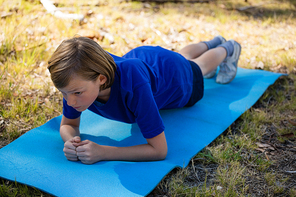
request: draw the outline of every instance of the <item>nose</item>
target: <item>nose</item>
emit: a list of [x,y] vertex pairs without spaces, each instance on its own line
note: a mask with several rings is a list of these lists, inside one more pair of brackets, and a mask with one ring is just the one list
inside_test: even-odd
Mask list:
[[74,96],[75,95],[68,95],[67,98],[67,104],[70,106],[74,106],[76,104],[76,100]]

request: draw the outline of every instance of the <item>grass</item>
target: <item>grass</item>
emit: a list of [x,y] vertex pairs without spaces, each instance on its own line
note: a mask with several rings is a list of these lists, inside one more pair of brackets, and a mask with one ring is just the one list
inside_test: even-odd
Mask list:
[[[186,178],[192,179],[192,174],[188,173],[188,167],[181,171],[184,175],[180,178],[180,174],[173,175],[172,180],[178,183],[173,186],[170,191],[171,196],[183,196],[183,190],[195,191],[194,195],[186,192],[185,196],[244,196],[250,194],[254,185],[246,183],[250,178],[256,177],[264,180],[264,188],[268,188],[268,192],[263,195],[271,196],[275,196],[279,195],[290,196],[295,193],[295,185],[287,190],[287,186],[293,177],[286,176],[282,174],[281,169],[274,169],[277,161],[269,159],[270,156],[261,153],[256,150],[257,147],[256,142],[261,141],[266,132],[266,129],[274,125],[279,128],[277,131],[278,135],[293,132],[295,136],[295,127],[282,127],[281,122],[286,119],[282,116],[295,107],[294,101],[282,100],[283,95],[287,94],[291,94],[295,95],[294,87],[296,82],[295,75],[289,75],[294,79],[292,84],[289,78],[283,77],[267,90],[265,94],[260,99],[255,106],[246,112],[222,135],[209,146],[196,155],[192,162],[196,160],[203,161],[204,168],[214,163],[218,165],[216,172],[215,179],[211,185],[206,186],[207,182],[206,177],[203,182],[199,182],[195,177],[195,182],[203,184],[203,186],[198,185],[196,188],[189,187]],[[283,139],[282,143],[288,143],[290,139]],[[283,89],[279,91],[274,89],[282,86]],[[260,174],[260,176],[254,176],[254,174]],[[263,108],[262,105],[269,105]],[[178,179],[180,182],[173,180]],[[295,114],[291,113],[295,117]]]
[[[47,13],[39,1],[14,0],[10,1],[0,0],[0,12],[4,14],[11,13],[11,15],[1,18],[0,29],[0,115],[5,121],[5,129],[0,131],[0,147],[5,146],[26,132],[42,124],[61,113],[61,96],[53,86],[46,68],[46,63],[53,51],[63,39],[79,34],[86,36],[92,36],[106,50],[117,55],[123,55],[131,49],[144,44],[159,45],[169,49],[177,51],[187,44],[210,39],[219,33],[228,39],[232,38],[241,43],[243,49],[239,63],[240,67],[255,69],[259,66],[265,70],[288,73],[289,76],[281,77],[274,85],[270,87],[253,107],[247,111],[217,139],[193,158],[187,168],[175,170],[164,179],[149,196],[246,196],[250,194],[257,196],[263,195],[275,196],[279,195],[292,196],[296,194],[295,184],[292,177],[283,172],[288,167],[283,161],[290,158],[287,144],[295,142],[284,134],[296,135],[295,126],[291,126],[287,121],[296,119],[296,103],[295,96],[296,82],[295,1],[263,1],[255,0],[246,2],[242,1],[217,1],[207,4],[176,4],[172,3],[160,4],[146,4],[130,1],[122,2],[111,0],[106,3],[101,2],[100,6],[95,6],[98,1],[89,1],[89,5],[85,5],[83,1],[60,1],[57,6],[65,12],[86,14],[91,9],[94,14],[86,17],[85,22],[58,19]],[[0,183],[0,196],[51,196],[34,188],[2,179]],[[269,143],[273,142],[272,146],[286,148],[287,152],[273,151],[266,149],[262,152],[258,148],[257,142]],[[241,7],[260,4],[262,1],[266,4],[242,11],[236,11]],[[108,33],[112,36],[113,40],[102,33]]]
[[4,196],[2,197],[9,196],[25,196],[23,197],[32,196],[50,196],[46,194],[45,194],[39,190],[35,188],[31,188],[25,185],[20,184],[15,181],[16,182],[10,182],[2,180],[2,184],[0,188],[0,196]]

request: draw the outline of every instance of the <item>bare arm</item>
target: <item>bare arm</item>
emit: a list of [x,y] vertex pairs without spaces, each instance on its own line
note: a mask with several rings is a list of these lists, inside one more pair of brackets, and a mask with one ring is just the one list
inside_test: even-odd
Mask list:
[[120,147],[102,146],[88,140],[86,140],[76,144],[74,143],[75,146],[78,146],[76,150],[78,158],[84,163],[89,164],[104,160],[117,160],[140,161],[144,161],[161,160],[166,158],[167,152],[167,145],[165,135],[163,131],[162,133],[155,137],[147,140],[147,144],[140,145],[127,147]]
[[164,132],[150,139],[147,139],[147,144],[140,145],[127,147],[120,147],[104,146],[100,145],[88,140],[82,141],[79,136],[80,135],[79,126],[80,122],[80,118],[74,119],[69,119],[64,116],[62,118],[60,129],[60,134],[65,143],[64,148],[64,153],[68,160],[77,161],[79,158],[83,163],[90,164],[95,163],[99,161],[106,160],[117,160],[140,161],[144,161],[161,160],[165,158],[167,154],[167,144]]
[[63,150],[65,155],[67,159],[73,161],[77,161],[78,159],[76,150],[76,146],[74,146],[74,143],[82,142],[79,136],[80,135],[79,128],[80,121],[80,117],[76,119],[69,119],[64,116],[63,115],[60,127],[60,134],[64,142],[64,148]]
[[80,136],[79,126],[80,122],[80,117],[75,119],[69,119],[64,116],[63,115],[60,127],[60,134],[64,142],[65,142],[71,139],[76,136]]

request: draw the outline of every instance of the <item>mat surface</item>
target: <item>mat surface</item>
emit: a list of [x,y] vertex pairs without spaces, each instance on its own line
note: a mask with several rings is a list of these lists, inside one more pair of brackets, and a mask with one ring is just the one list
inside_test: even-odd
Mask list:
[[[166,134],[169,151],[166,159],[162,161],[150,162],[129,162],[115,161],[101,162],[91,165],[85,165],[80,162],[67,161],[63,153],[63,142],[58,132],[61,116],[55,118],[43,125],[30,131],[0,150],[0,177],[32,186],[57,196],[130,196],[143,196],[149,194],[165,175],[174,168],[187,166],[191,158],[210,143],[232,124],[239,116],[256,102],[268,87],[281,75],[264,71],[240,69],[234,81],[226,85],[219,85],[212,79],[205,79],[205,95],[203,99],[192,107],[173,110],[166,110],[160,111],[166,127]],[[81,131],[83,140],[88,139],[104,145],[125,146],[146,143],[136,124],[128,124],[107,120],[86,110],[82,115]]]

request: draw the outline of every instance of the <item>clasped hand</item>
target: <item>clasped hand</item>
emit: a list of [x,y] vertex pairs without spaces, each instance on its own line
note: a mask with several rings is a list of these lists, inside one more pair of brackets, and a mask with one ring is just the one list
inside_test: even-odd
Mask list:
[[81,141],[81,137],[76,136],[75,137],[65,142],[63,151],[64,151],[66,158],[71,161],[76,161],[80,160],[83,163],[88,164],[92,164],[99,161],[103,159],[103,147],[91,141],[87,140]]

